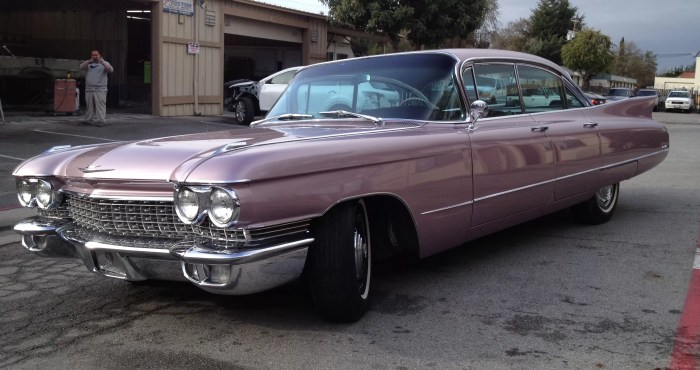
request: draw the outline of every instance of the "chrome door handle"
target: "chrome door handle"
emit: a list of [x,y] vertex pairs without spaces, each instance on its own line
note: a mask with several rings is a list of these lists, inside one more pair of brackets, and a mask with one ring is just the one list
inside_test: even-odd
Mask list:
[[531,127],[531,132],[537,132],[544,133],[548,131],[548,126],[537,126],[535,127]]
[[584,123],[583,127],[586,128],[596,128],[598,125],[598,123],[590,122],[588,123]]

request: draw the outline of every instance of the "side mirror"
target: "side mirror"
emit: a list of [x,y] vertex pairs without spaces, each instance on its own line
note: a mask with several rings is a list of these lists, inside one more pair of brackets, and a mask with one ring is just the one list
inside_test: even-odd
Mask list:
[[475,124],[478,119],[487,117],[489,110],[488,104],[482,100],[475,100],[470,106],[470,110],[469,114],[471,119],[471,125]]

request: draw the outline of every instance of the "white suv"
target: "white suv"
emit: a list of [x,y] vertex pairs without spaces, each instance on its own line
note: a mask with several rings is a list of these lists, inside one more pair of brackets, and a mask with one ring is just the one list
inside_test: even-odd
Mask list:
[[692,96],[689,91],[677,90],[669,93],[665,101],[665,107],[666,111],[675,110],[685,111],[689,113],[695,110],[695,104]]

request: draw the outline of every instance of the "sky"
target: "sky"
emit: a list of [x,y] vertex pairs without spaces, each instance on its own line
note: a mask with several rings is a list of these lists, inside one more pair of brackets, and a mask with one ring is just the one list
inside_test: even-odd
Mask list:
[[[657,55],[658,72],[661,73],[679,66],[685,66],[693,63],[696,55],[700,50],[700,0],[569,0],[572,6],[578,7],[578,13],[583,15],[586,26],[596,29],[609,36],[616,46],[623,36],[626,42],[633,41],[642,52],[651,51]],[[528,17],[537,6],[538,0],[498,0],[500,14],[499,18],[501,28],[506,27],[509,22]],[[316,0],[257,0],[263,2],[313,13],[328,13],[328,8]]]

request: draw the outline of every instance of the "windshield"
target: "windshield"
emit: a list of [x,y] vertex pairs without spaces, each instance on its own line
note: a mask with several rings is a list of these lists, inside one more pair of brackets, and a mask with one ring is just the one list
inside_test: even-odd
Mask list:
[[613,96],[628,96],[628,90],[626,89],[611,89],[608,95]]
[[670,92],[668,96],[669,97],[675,97],[690,98],[690,93],[688,92],[676,91],[674,92]]
[[656,91],[648,90],[640,90],[639,92],[638,90],[637,96],[653,96],[657,95]]
[[350,59],[340,62],[322,64],[300,71],[266,117],[274,117],[287,114],[309,115],[314,119],[324,117],[349,117],[342,114],[331,115],[319,113],[343,110],[378,118],[404,118],[422,120],[451,121],[465,119],[465,111],[460,101],[454,75],[456,60],[448,55],[440,54],[400,54],[366,58]]

